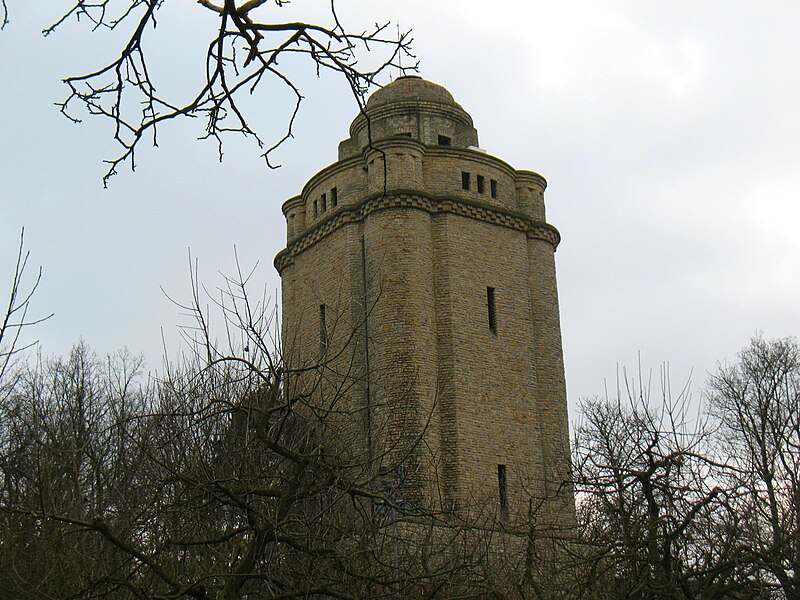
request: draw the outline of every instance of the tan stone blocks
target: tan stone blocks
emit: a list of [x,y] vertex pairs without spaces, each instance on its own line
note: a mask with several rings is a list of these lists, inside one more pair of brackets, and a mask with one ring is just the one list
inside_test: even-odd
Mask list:
[[[544,177],[529,171],[517,171],[498,158],[468,147],[478,140],[470,118],[441,86],[405,77],[377,93],[351,127],[351,138],[340,145],[340,160],[311,178],[300,197],[286,201],[287,247],[274,260],[282,278],[284,352],[291,368],[312,365],[325,381],[308,393],[320,403],[339,392],[345,430],[354,437],[354,448],[371,456],[377,469],[390,469],[408,500],[446,508],[488,502],[497,508],[503,481],[510,520],[525,519],[531,498],[538,506],[543,499],[544,522],[569,528],[574,522],[574,508],[569,490],[569,440],[554,255],[560,236],[544,219]],[[336,188],[337,202],[321,211],[321,196]],[[305,375],[294,378],[297,386],[310,379]]]

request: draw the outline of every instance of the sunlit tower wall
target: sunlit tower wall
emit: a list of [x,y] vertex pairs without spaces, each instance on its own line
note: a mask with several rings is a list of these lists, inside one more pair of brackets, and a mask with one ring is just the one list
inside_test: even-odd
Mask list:
[[480,149],[472,119],[442,86],[408,75],[375,92],[350,127],[350,137],[340,143],[338,161],[319,172],[282,208],[287,221],[287,245],[274,260],[282,279],[282,332],[285,358],[290,369],[312,368],[319,382],[309,394],[339,394],[337,401],[353,450],[369,457],[369,464],[394,482],[406,501],[466,511],[475,506],[516,523],[524,521],[533,507],[538,524],[570,528],[575,518],[570,485],[568,420],[554,255],[561,236],[545,219],[545,179],[533,171],[520,171]]

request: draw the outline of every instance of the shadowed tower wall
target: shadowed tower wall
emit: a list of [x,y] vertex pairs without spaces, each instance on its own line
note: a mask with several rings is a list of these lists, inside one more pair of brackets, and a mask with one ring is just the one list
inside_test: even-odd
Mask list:
[[368,457],[369,465],[393,478],[406,500],[444,508],[490,507],[512,520],[526,519],[530,505],[541,507],[538,521],[570,528],[575,518],[571,489],[561,485],[569,479],[568,422],[554,257],[559,238],[557,230],[545,222],[544,179],[532,171],[519,171],[480,149],[471,118],[444,88],[417,77],[402,77],[371,96],[364,112],[351,123],[350,137],[339,145],[339,160],[314,176],[283,208],[287,221],[287,246],[274,260],[282,279],[284,354],[290,368],[312,367],[322,383],[307,393],[319,395],[322,402],[336,394],[340,418],[353,452]]

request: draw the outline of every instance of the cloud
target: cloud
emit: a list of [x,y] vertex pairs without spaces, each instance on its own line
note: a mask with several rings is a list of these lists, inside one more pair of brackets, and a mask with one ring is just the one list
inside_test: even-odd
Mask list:
[[[424,0],[349,0],[338,7],[343,22],[357,28],[391,19],[413,28],[423,76],[447,86],[476,122],[483,147],[519,168],[538,170],[548,179],[548,218],[564,235],[557,255],[570,399],[602,391],[603,378],[613,378],[616,363],[634,364],[640,349],[646,368],[668,359],[678,380],[694,369],[698,386],[718,359],[733,355],[758,328],[770,337],[799,334],[800,238],[800,70],[795,67],[800,14],[795,0],[649,2],[569,0],[563,2]],[[109,192],[100,192],[101,159],[109,156],[107,130],[90,121],[77,128],[63,120],[51,104],[62,96],[58,79],[99,54],[96,40],[70,28],[70,35],[42,40],[37,35],[52,9],[39,2],[16,5],[13,25],[2,33],[5,59],[0,74],[2,112],[9,115],[0,144],[2,235],[13,241],[24,223],[35,258],[44,264],[47,289],[39,304],[58,315],[42,334],[52,350],[63,351],[81,334],[102,351],[121,345],[143,350],[157,363],[161,344],[160,326],[173,331],[178,312],[159,293],[162,285],[179,298],[186,286],[186,248],[190,246],[207,274],[230,270],[234,243],[250,264],[260,258],[263,280],[271,291],[280,286],[269,262],[283,241],[281,202],[301,189],[307,178],[333,160],[356,109],[343,83],[299,70],[308,100],[297,124],[297,138],[281,152],[282,171],[267,172],[251,144],[229,143],[224,165],[217,165],[214,148],[196,144],[197,127],[187,126],[163,132],[161,150],[142,149],[138,174],[120,173]],[[205,26],[202,20],[181,22],[190,9],[178,2],[155,32],[183,69],[169,84],[184,85],[195,57],[189,31]],[[255,97],[250,106],[269,130],[280,130],[275,104]],[[296,2],[280,14],[291,20],[328,5]],[[100,297],[108,310],[97,324],[93,306]],[[147,315],[137,323],[124,315]]]

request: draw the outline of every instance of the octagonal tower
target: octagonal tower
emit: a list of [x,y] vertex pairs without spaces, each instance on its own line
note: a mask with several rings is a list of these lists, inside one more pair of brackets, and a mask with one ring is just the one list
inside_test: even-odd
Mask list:
[[405,501],[452,509],[492,505],[502,517],[514,521],[525,519],[531,506],[539,507],[551,525],[570,527],[575,517],[569,485],[568,421],[554,256],[560,233],[545,221],[544,178],[532,171],[520,171],[480,149],[472,119],[442,86],[408,75],[375,92],[350,127],[350,137],[339,144],[339,160],[313,176],[298,196],[284,203],[288,245],[274,260],[282,279],[283,352],[290,368],[314,370],[318,382],[312,387],[323,403],[333,394],[354,452],[365,456],[370,467],[382,472]]

